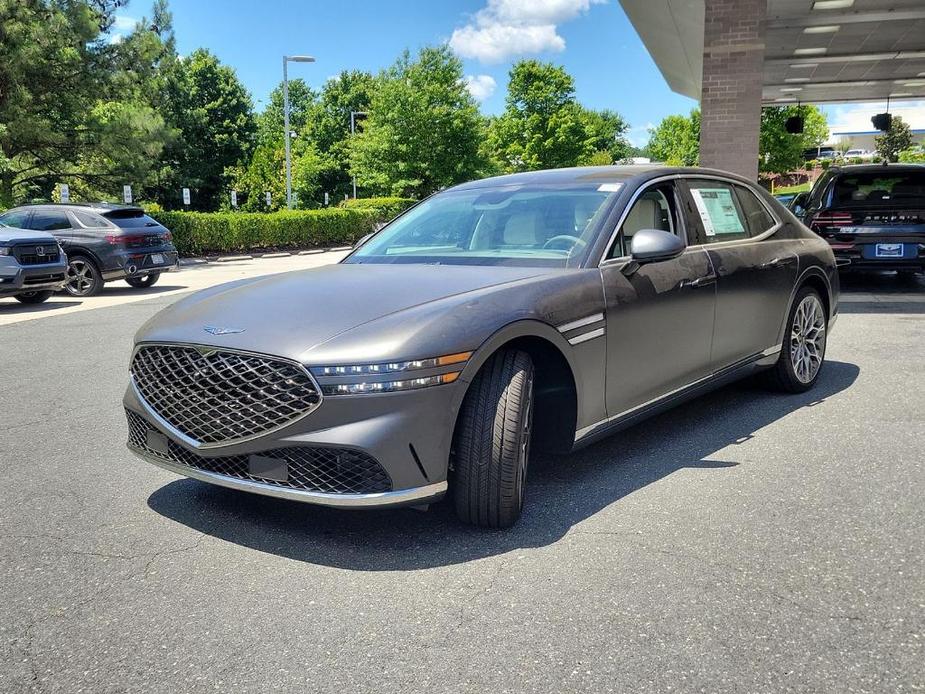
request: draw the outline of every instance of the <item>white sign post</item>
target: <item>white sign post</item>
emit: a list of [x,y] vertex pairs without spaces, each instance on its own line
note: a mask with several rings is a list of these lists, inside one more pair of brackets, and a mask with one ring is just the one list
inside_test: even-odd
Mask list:
[[233,208],[237,208],[238,204],[237,199],[237,192],[236,190],[232,190],[230,194],[231,198],[231,204]]
[[132,190],[130,185],[123,185],[123,200],[125,204],[132,204]]
[[329,205],[329,193],[326,191],[324,194],[324,205],[327,206]]
[[191,199],[190,192],[189,188],[182,188],[183,204],[189,206],[190,205]]
[[68,184],[60,184],[59,189],[59,195],[61,203],[69,203],[69,188]]
[[266,203],[267,207],[270,207],[272,198],[271,197],[271,192],[267,191],[266,194]]

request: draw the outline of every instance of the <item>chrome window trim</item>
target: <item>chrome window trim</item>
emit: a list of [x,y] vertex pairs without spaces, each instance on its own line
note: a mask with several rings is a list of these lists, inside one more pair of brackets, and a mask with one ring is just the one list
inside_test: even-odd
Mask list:
[[596,265],[599,267],[620,262],[627,262],[631,260],[631,256],[627,255],[607,259],[607,253],[614,243],[629,212],[639,196],[652,185],[674,180],[702,179],[719,181],[734,186],[738,185],[745,188],[755,195],[775,222],[773,226],[761,234],[743,239],[738,239],[713,243],[690,244],[686,234],[688,230],[685,224],[684,240],[686,245],[685,252],[692,249],[723,248],[746,243],[762,241],[772,236],[783,227],[783,221],[776,211],[769,206],[762,196],[752,190],[751,184],[710,173],[697,174],[691,173],[677,173],[649,180],[635,192],[621,214],[601,257]]
[[[131,388],[139,403],[148,415],[156,421],[159,426],[193,450],[210,450],[252,441],[280,431],[300,421],[316,410],[323,404],[324,398],[323,390],[308,368],[299,361],[270,354],[203,344],[180,342],[142,342],[135,345],[131,355],[129,371]],[[201,351],[226,352],[284,362],[297,367],[305,373],[318,394],[319,400],[300,415],[279,426],[250,436],[224,440],[220,442],[203,444],[176,429],[147,403],[138,388],[131,370],[131,366],[138,351],[145,347],[158,347],[190,347]]]

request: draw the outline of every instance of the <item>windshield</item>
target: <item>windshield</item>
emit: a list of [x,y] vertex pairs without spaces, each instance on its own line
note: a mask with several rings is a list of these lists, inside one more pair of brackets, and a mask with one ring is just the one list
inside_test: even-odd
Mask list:
[[910,205],[918,207],[925,206],[925,171],[899,172],[886,170],[882,172],[870,172],[842,175],[835,180],[833,195],[833,204],[839,206],[859,206],[880,205],[897,206]]
[[577,266],[584,257],[595,235],[599,219],[608,207],[605,203],[619,190],[620,183],[565,186],[518,185],[444,192],[429,198],[390,224],[346,259],[346,263],[410,263],[544,266],[555,267]]

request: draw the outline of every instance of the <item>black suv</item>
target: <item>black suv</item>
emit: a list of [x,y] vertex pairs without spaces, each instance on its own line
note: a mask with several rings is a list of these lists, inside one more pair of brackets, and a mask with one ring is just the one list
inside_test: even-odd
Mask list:
[[848,270],[894,270],[906,276],[925,271],[925,165],[907,164],[878,164],[834,167],[820,176],[809,193],[801,193],[791,201],[790,207],[805,224],[829,242],[841,267]]
[[103,203],[85,204],[53,204],[24,206],[11,209],[0,216],[0,222],[9,226],[51,233],[57,238],[68,256],[68,275],[65,290],[72,295],[85,297],[97,294],[105,282],[123,279],[131,286],[141,288],[153,286],[162,272],[177,269],[178,259],[170,231],[149,216],[140,207]]

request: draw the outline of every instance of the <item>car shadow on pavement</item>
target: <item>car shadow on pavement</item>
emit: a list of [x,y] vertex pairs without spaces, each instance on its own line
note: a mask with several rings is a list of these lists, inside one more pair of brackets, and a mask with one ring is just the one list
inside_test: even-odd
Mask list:
[[145,288],[138,288],[127,286],[105,286],[102,290],[99,296],[106,297],[146,295],[154,296],[161,293],[185,289],[189,288],[185,285],[158,285]]
[[[545,546],[558,541],[574,526],[650,484],[683,469],[701,469],[707,474],[723,475],[739,464],[713,458],[721,450],[759,435],[762,428],[805,407],[811,407],[851,386],[860,372],[855,364],[828,361],[813,391],[797,395],[771,394],[748,381],[718,390],[566,457],[538,455],[531,461],[525,513],[516,527],[501,531],[482,530],[459,523],[448,500],[432,506],[428,512],[405,509],[386,511],[340,511],[240,492],[184,478],[161,487],[149,497],[148,504],[155,512],[209,536],[275,555],[331,567],[373,571],[411,570],[461,563],[524,548]],[[813,446],[809,439],[791,445]]]
[[46,313],[81,304],[81,301],[53,301],[37,304],[23,304],[12,299],[7,303],[0,303],[0,315],[12,315],[36,313]]

